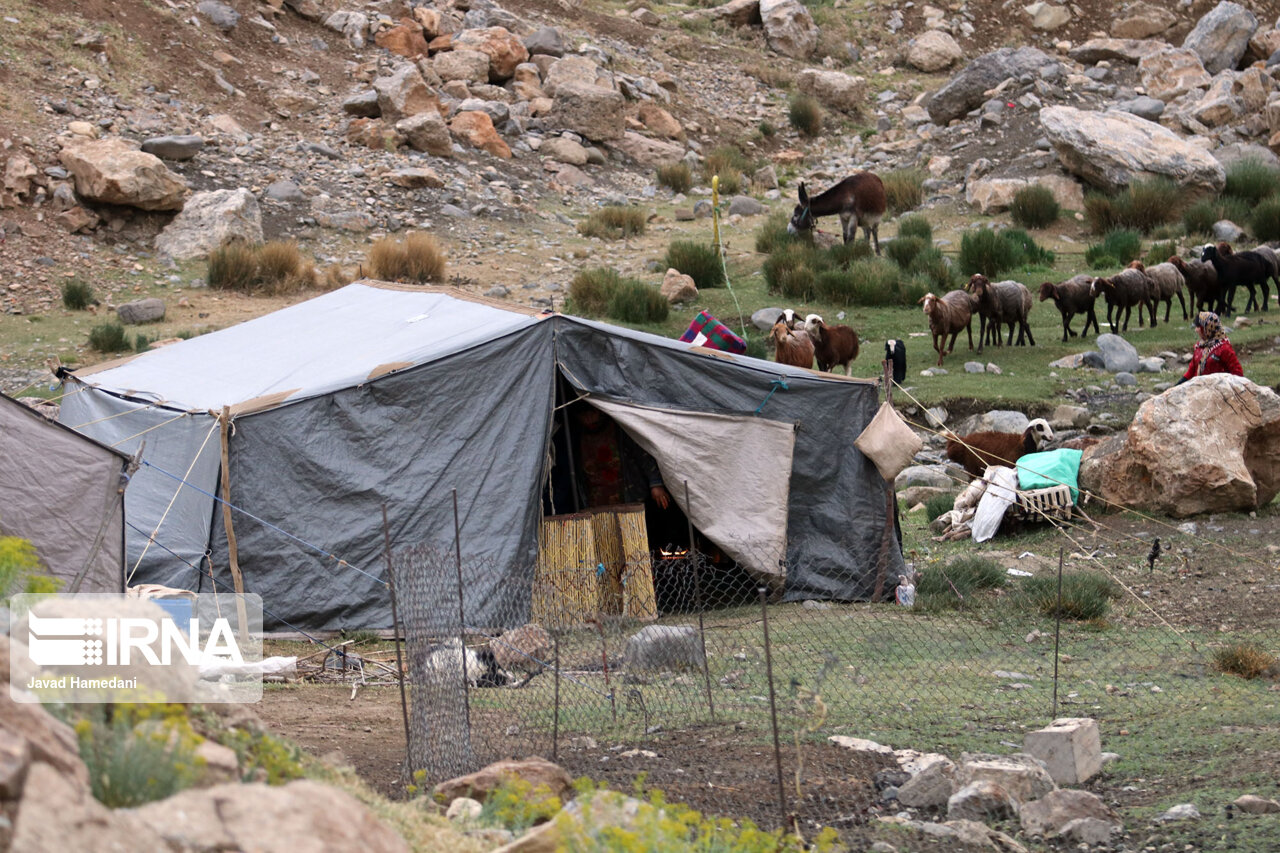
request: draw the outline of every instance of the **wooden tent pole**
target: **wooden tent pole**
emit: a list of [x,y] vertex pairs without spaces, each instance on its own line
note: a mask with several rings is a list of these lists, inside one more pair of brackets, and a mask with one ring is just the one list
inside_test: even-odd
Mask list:
[[237,543],[232,521],[229,467],[229,440],[231,427],[230,406],[224,406],[220,417],[221,435],[221,491],[223,520],[227,539],[229,566],[232,576],[236,599],[239,632],[242,638],[247,636],[248,623],[244,599],[245,592],[243,578],[238,561]]

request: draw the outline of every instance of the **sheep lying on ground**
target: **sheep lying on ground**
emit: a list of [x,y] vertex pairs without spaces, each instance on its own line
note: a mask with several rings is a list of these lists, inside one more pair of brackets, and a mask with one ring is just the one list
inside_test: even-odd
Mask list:
[[1224,311],[1222,300],[1223,296],[1215,268],[1211,264],[1197,259],[1185,260],[1175,254],[1168,259],[1168,263],[1177,268],[1182,274],[1195,312],[1205,310]]
[[949,436],[946,447],[946,457],[962,465],[970,477],[980,477],[989,465],[1012,466],[1017,459],[1026,454],[1038,451],[1043,443],[1052,440],[1053,432],[1048,423],[1041,417],[1030,421],[1023,433],[1009,433],[989,431],[976,432],[962,437]]
[[856,331],[846,325],[836,325],[828,326],[820,315],[810,314],[805,321],[804,328],[813,344],[814,357],[820,371],[829,372],[838,364],[843,366],[845,375],[849,375],[851,362],[857,357],[859,350],[859,339]]
[[[965,292],[957,290],[949,292],[940,297],[928,292],[920,301],[924,313],[928,318],[934,348],[938,353],[938,366],[942,365],[944,355],[954,351],[955,341],[961,328],[968,332],[969,348],[973,349],[971,321],[972,315],[972,304],[970,296]],[[949,333],[951,337],[950,347],[946,346],[946,337]]]
[[980,336],[978,352],[982,352],[988,327],[994,325],[996,329],[995,344],[1001,347],[1000,326],[1009,325],[1008,345],[1013,345],[1013,334],[1015,323],[1018,329],[1017,345],[1024,345],[1024,338],[1031,346],[1035,344],[1028,321],[1028,316],[1033,304],[1031,294],[1025,286],[1016,281],[1004,281],[992,284],[986,276],[977,273],[971,277],[966,289],[975,297],[976,310],[980,317]]
[[812,341],[804,330],[791,330],[781,318],[772,328],[769,339],[774,343],[775,362],[805,368],[812,368],[814,359],[814,346]]
[[1143,328],[1143,306],[1150,312],[1153,328],[1155,324],[1155,309],[1152,297],[1154,286],[1144,272],[1134,269],[1125,269],[1108,278],[1094,278],[1092,291],[1095,296],[1103,295],[1107,304],[1107,318],[1113,335],[1117,330],[1116,325],[1123,310],[1124,316],[1122,331],[1127,331],[1128,324],[1133,306],[1139,307],[1139,328]]
[[1169,322],[1173,297],[1176,295],[1181,306],[1184,320],[1189,319],[1186,302],[1182,292],[1185,280],[1183,275],[1176,265],[1166,262],[1147,267],[1140,261],[1134,260],[1129,267],[1144,272],[1153,287],[1153,308],[1158,307],[1158,302],[1163,301],[1166,305],[1165,323]]
[[464,660],[467,683],[473,687],[499,687],[508,685],[512,680],[510,675],[498,667],[492,651],[487,647],[465,648],[465,657],[462,642],[456,638],[450,638],[428,652],[423,665],[428,677],[445,684],[455,678],[460,687],[463,676]]
[[1079,333],[1081,337],[1087,336],[1090,324],[1092,324],[1096,334],[1100,333],[1098,322],[1094,309],[1095,297],[1092,291],[1092,277],[1085,275],[1077,275],[1059,284],[1045,282],[1040,286],[1039,295],[1040,302],[1052,298],[1061,314],[1064,331],[1062,341],[1067,342],[1069,336],[1074,337],[1078,334],[1070,328],[1071,319],[1078,313],[1086,315],[1084,329]]

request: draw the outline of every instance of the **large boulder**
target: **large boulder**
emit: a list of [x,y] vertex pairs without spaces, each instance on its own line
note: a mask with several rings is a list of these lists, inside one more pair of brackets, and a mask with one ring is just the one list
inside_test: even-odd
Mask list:
[[619,139],[624,131],[623,113],[624,107],[624,97],[619,91],[579,80],[568,80],[556,86],[552,111],[548,119],[552,126],[573,131],[593,141],[606,141]]
[[488,57],[488,81],[499,84],[511,79],[517,66],[529,59],[529,51],[517,36],[501,26],[476,29],[468,29],[454,35],[452,41],[454,48],[470,49],[483,53]]
[[1089,40],[1069,50],[1068,57],[1087,66],[1103,61],[1118,61],[1136,65],[1145,56],[1167,49],[1168,45],[1162,41],[1151,39],[1098,38]]
[[811,95],[825,106],[847,113],[857,113],[867,97],[867,84],[864,78],[833,71],[809,68],[801,71],[796,77],[796,87],[800,92]]
[[364,48],[369,32],[369,18],[362,12],[336,11],[323,21],[325,27],[341,34],[353,48],[359,50]]
[[433,110],[408,117],[396,123],[395,130],[405,138],[409,146],[418,151],[422,151],[440,157],[452,157],[452,141],[448,126],[440,113]]
[[1043,67],[1054,64],[1054,59],[1034,48],[1024,47],[1016,49],[1004,48],[978,57],[932,96],[927,105],[930,118],[936,124],[943,125],[962,116],[988,99],[985,93],[1010,77],[1018,78],[1024,75],[1036,75]]
[[588,57],[580,56],[569,56],[558,59],[550,64],[543,78],[541,89],[549,96],[554,97],[561,83],[573,81],[589,83],[596,85],[604,85],[602,78],[602,72],[598,65]]
[[499,158],[510,159],[512,155],[510,148],[497,132],[489,115],[480,111],[464,111],[456,114],[449,122],[449,129],[452,134],[462,139],[473,147],[481,149]]
[[760,0],[729,0],[729,2],[714,8],[705,13],[708,17],[725,22],[731,26],[742,27],[761,24],[760,7]]
[[1184,186],[1219,192],[1225,187],[1225,170],[1208,152],[1179,137],[1170,130],[1126,112],[1110,110],[1103,112],[1087,111],[1065,106],[1054,106],[1041,109],[1040,120],[1046,135],[1065,167],[1088,182],[1107,191],[1120,191],[1136,179],[1153,176],[1165,176]]
[[1023,804],[1019,815],[1022,828],[1027,835],[1049,838],[1062,834],[1063,830],[1071,821],[1085,819],[1101,820],[1118,829],[1123,825],[1118,817],[1096,793],[1073,789],[1060,789],[1051,791],[1039,799]]
[[524,38],[523,43],[530,56],[539,55],[544,55],[556,57],[562,57],[565,53],[564,39],[559,29],[551,26],[544,26]]
[[1249,41],[1258,27],[1257,18],[1242,5],[1225,0],[1201,18],[1183,42],[1183,46],[1196,52],[1210,73],[1215,74],[1223,70],[1236,68],[1247,49]]
[[399,25],[378,31],[374,38],[376,45],[392,53],[408,58],[425,56],[429,53],[428,44],[420,24],[410,19],[403,19]]
[[1117,14],[1111,28],[1111,35],[1118,39],[1146,39],[1164,32],[1174,26],[1178,20],[1177,16],[1167,8],[1144,2],[1126,4]]
[[641,165],[654,168],[679,162],[686,152],[682,146],[666,141],[644,136],[632,131],[625,131],[621,137],[607,141],[605,145]]
[[945,70],[963,57],[963,51],[951,35],[940,30],[930,29],[910,40],[907,45],[906,60],[914,68],[929,73]]
[[391,75],[375,79],[373,85],[378,97],[378,104],[381,117],[388,122],[393,124],[401,119],[429,111],[439,111],[439,98],[427,85],[415,64],[403,63],[395,68]]
[[204,148],[204,141],[202,137],[194,135],[157,136],[144,140],[141,144],[141,150],[146,153],[152,154],[162,159],[181,161],[190,160]]
[[984,178],[966,183],[966,202],[984,214],[995,213],[1008,209],[1018,191],[1033,185],[1043,186],[1050,190],[1060,207],[1070,210],[1082,210],[1084,206],[1082,189],[1079,183],[1070,177],[1059,175],[1045,175],[1031,178]]
[[205,257],[226,240],[237,239],[250,243],[261,243],[263,239],[261,212],[256,197],[244,187],[232,190],[220,190],[198,193],[189,200],[181,213],[156,237],[155,247],[160,253],[179,260]]
[[[228,850],[252,850],[264,853],[295,853],[302,849],[327,850],[359,850],[371,853],[408,853],[410,848],[396,832],[380,821],[368,807],[343,791],[309,780],[298,780],[279,787],[265,784],[225,784],[198,790],[189,790],[128,812],[148,830],[146,837],[160,836],[163,843],[130,849],[201,851]],[[300,839],[312,839],[315,844],[300,844]]]
[[1092,449],[1081,462],[1080,485],[1116,504],[1181,518],[1200,513],[1251,510],[1270,502],[1280,491],[1280,395],[1243,377],[1215,374],[1181,384],[1143,402],[1125,436],[1117,436]]
[[502,760],[489,765],[476,772],[442,782],[434,787],[433,794],[449,802],[458,797],[465,796],[483,803],[494,790],[513,780],[523,780],[534,790],[546,787],[547,796],[566,798],[572,797],[573,779],[562,767],[541,757],[533,757],[522,760]]
[[488,81],[490,60],[487,54],[480,51],[463,48],[436,54],[432,60],[432,68],[443,82],[458,80],[468,83],[483,83]]
[[184,181],[168,169],[158,157],[139,150],[137,145],[119,137],[73,143],[60,151],[59,160],[73,175],[77,194],[86,199],[100,203],[130,206],[152,211],[181,209],[188,190]]
[[1103,358],[1106,370],[1112,373],[1125,372],[1134,373],[1139,371],[1139,356],[1136,348],[1128,341],[1116,334],[1102,334],[1097,337],[1096,343]]
[[13,853],[44,853],[57,850],[67,851],[168,850],[162,837],[127,809],[111,810],[94,799],[89,786],[63,774],[50,765],[36,761],[30,765],[11,831],[11,843],[5,847]]
[[1213,81],[1196,52],[1183,48],[1168,48],[1145,56],[1138,61],[1139,73],[1148,95],[1167,102],[1191,91],[1207,87]]
[[760,0],[759,11],[767,43],[776,52],[797,59],[805,59],[816,49],[819,31],[808,9],[798,0]]
[[1235,83],[1234,72],[1224,72],[1215,78],[1208,90],[1190,108],[1190,115],[1206,127],[1217,127],[1231,123],[1245,111],[1245,105],[1243,99],[1235,94]]

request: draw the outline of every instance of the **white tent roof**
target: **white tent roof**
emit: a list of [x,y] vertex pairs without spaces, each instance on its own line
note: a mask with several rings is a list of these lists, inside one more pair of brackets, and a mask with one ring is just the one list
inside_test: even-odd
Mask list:
[[363,282],[354,284],[236,326],[77,373],[77,378],[105,390],[150,400],[172,408],[193,411],[220,410],[224,405],[245,412],[352,386],[388,372],[431,361],[538,322],[533,309],[499,306],[452,289]]

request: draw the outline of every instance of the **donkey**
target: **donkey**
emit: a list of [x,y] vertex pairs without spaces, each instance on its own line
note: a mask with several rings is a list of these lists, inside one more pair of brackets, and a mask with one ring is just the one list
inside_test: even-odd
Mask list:
[[886,210],[886,193],[881,179],[872,172],[858,172],[810,199],[803,181],[799,187],[799,202],[788,225],[788,233],[795,235],[816,228],[816,217],[837,214],[841,220],[843,241],[846,245],[855,239],[858,227],[862,228],[867,239],[873,242],[876,255],[880,255],[878,240],[878,225]]

